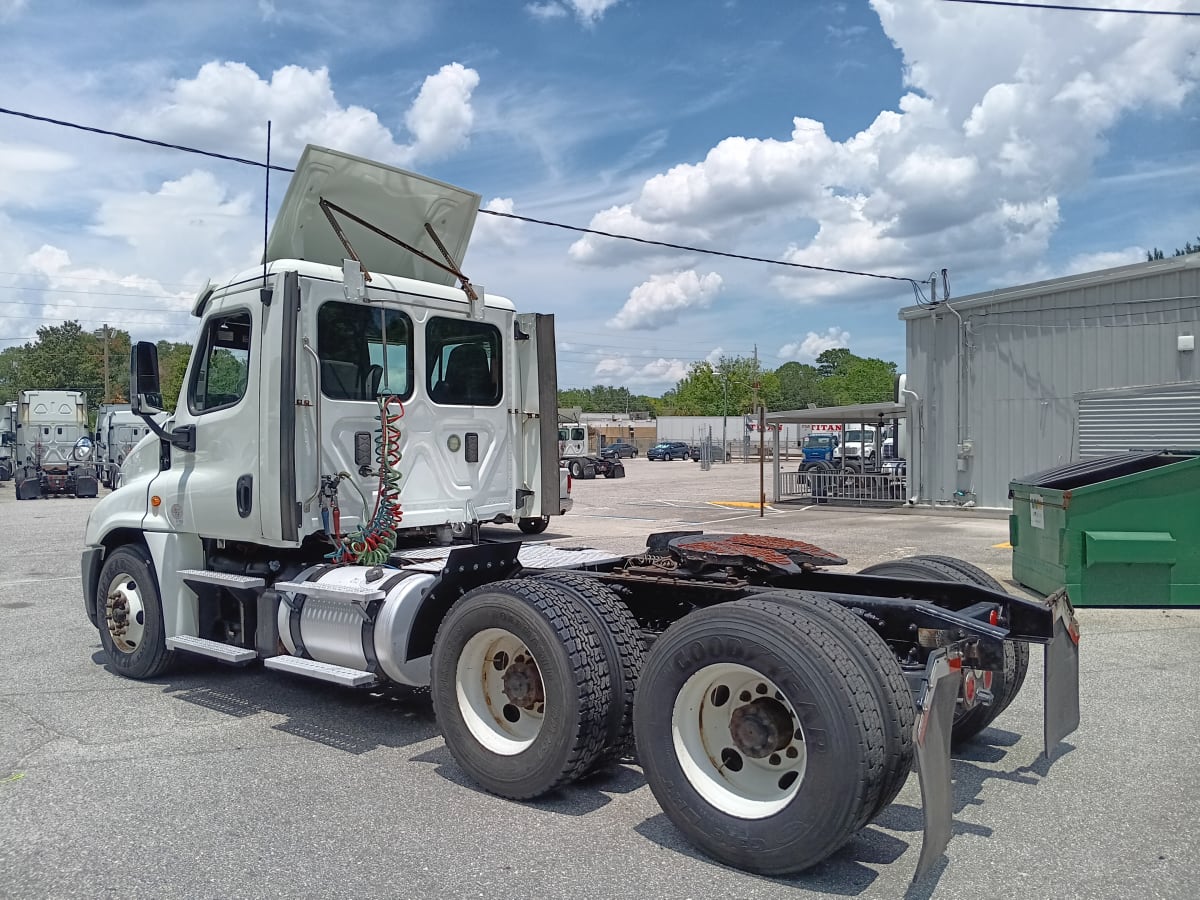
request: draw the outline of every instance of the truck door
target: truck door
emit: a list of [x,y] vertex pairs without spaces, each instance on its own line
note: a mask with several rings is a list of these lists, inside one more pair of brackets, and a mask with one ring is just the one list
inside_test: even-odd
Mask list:
[[174,428],[195,427],[196,443],[194,453],[172,448],[170,468],[158,474],[150,491],[162,498],[161,506],[153,513],[167,530],[233,540],[261,539],[259,423],[260,413],[259,375],[262,353],[259,337],[262,309],[246,295],[232,297],[208,310],[189,367],[174,419]]

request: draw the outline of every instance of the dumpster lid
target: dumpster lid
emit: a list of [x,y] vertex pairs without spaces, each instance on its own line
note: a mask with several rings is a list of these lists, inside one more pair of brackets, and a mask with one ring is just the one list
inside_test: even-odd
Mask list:
[[1178,462],[1187,455],[1164,450],[1134,452],[1076,462],[1050,468],[1013,480],[1013,486],[1047,488],[1061,490],[1068,490],[1150,470],[1162,466]]

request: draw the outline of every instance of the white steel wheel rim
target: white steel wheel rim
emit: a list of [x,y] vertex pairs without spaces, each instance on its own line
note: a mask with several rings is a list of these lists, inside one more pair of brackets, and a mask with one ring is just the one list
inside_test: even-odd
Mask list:
[[[803,729],[792,705],[772,681],[750,667],[732,663],[720,663],[706,666],[689,677],[678,694],[672,711],[672,739],[676,758],[688,782],[706,802],[725,814],[744,819],[764,819],[781,811],[793,800],[803,783],[807,759]],[[771,750],[759,757],[750,754],[762,752],[764,741]],[[769,734],[778,737],[774,743],[765,740]],[[734,738],[735,724],[743,741]],[[749,734],[755,739],[749,744],[743,739]],[[791,719],[785,735],[783,724]]]
[[[470,638],[460,653],[456,669],[456,695],[460,713],[469,732],[484,748],[499,755],[514,756],[530,747],[541,732],[545,714],[544,690],[536,660],[522,640],[507,630],[489,627]],[[523,686],[528,688],[524,696],[510,692]],[[537,694],[544,695],[537,701]]]
[[144,602],[135,578],[129,573],[123,572],[111,579],[106,598],[106,626],[115,647],[122,653],[133,653],[143,641],[146,615]]

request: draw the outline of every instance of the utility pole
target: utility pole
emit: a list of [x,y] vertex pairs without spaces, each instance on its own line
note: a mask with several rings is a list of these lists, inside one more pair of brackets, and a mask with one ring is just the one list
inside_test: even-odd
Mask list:
[[108,404],[110,395],[109,386],[109,327],[106,323],[103,327],[103,364],[104,382],[103,403]]

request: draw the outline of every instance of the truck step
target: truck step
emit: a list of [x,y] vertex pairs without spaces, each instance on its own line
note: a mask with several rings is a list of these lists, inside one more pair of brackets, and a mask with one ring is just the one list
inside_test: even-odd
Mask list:
[[265,587],[265,582],[262,578],[205,570],[186,569],[177,571],[182,580],[216,585],[229,588],[250,589]]
[[265,667],[333,683],[348,687],[359,687],[376,683],[377,677],[371,673],[305,658],[287,655],[281,655],[264,659]]
[[232,665],[244,665],[257,658],[257,653],[253,650],[238,647],[189,635],[181,635],[166,639],[166,646],[171,650],[184,651],[210,657]]
[[294,594],[304,594],[307,598],[360,603],[383,599],[387,595],[381,590],[366,586],[295,582],[278,582],[274,586],[277,591],[283,591]]

